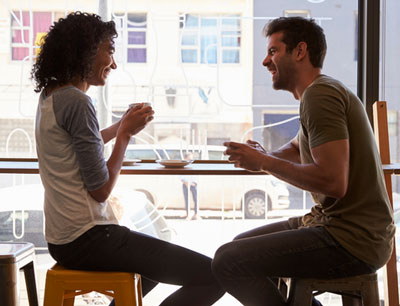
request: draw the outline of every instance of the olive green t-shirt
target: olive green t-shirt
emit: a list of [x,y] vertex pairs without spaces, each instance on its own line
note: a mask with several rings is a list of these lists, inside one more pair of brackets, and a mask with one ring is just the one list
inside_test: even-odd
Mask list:
[[372,129],[363,106],[359,99],[339,81],[325,75],[320,75],[304,92],[301,98],[300,109],[300,129],[298,135],[301,163],[312,163],[310,149],[331,141],[349,139],[350,149],[350,163],[348,187],[345,197],[338,199],[321,194],[311,193],[315,204],[310,213],[303,217],[303,226],[324,226],[333,237],[346,249],[356,257],[376,268],[383,266],[390,257],[392,250],[392,240],[395,230],[392,211],[386,190],[380,158],[376,145]]

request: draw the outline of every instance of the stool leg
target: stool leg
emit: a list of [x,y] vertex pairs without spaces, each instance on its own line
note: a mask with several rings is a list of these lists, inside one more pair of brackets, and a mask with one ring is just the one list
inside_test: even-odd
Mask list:
[[116,295],[114,296],[115,302],[115,306],[133,305],[137,306],[136,297],[136,291],[134,287],[125,285],[121,285],[118,289],[116,289],[114,293]]
[[64,295],[64,291],[62,287],[57,285],[56,281],[52,280],[46,279],[45,289],[44,298],[44,302],[43,306],[62,306],[63,304]]
[[35,277],[34,266],[33,262],[31,262],[22,268],[24,272],[27,291],[29,303],[30,306],[37,306],[39,305],[38,301],[38,297],[36,283]]
[[369,286],[365,286],[362,291],[361,293],[363,301],[363,305],[366,306],[371,306],[380,305],[378,287],[376,283],[373,283]]
[[66,297],[68,294],[68,296],[73,293],[75,293],[75,290],[66,290],[65,289],[64,294],[63,306],[73,306],[74,304],[75,299],[75,295],[73,295],[70,297]]
[[354,297],[343,295],[342,296],[342,300],[343,306],[363,306],[362,301],[361,299]]
[[137,283],[137,292],[138,306],[142,306],[142,286],[141,275],[137,274],[136,273]]
[[289,299],[289,305],[292,306],[311,306],[313,294],[312,296],[312,289],[307,285],[302,282],[302,280],[298,280],[292,279],[291,281]]

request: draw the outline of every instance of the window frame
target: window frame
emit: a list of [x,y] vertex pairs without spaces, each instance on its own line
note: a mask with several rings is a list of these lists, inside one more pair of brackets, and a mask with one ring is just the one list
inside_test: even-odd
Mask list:
[[[237,13],[210,14],[192,13],[181,13],[179,16],[179,45],[178,52],[179,62],[184,65],[214,65],[218,64],[229,65],[241,65],[241,60],[242,48],[241,44],[242,32],[241,14]],[[204,28],[204,26],[202,31],[201,20],[215,19],[217,24],[215,28],[216,30],[215,35],[217,39],[216,53],[217,54],[215,63],[209,63],[201,58],[205,52],[204,58],[207,59],[206,49],[202,51],[201,38],[203,34],[208,32]],[[224,37],[229,37],[235,35],[225,35],[223,34],[228,31],[237,31],[238,46],[223,46],[222,41]],[[184,62],[182,56],[182,51],[187,50],[196,50],[196,61],[192,62]],[[238,51],[238,62],[228,62],[224,61],[224,51],[232,51],[230,50]],[[191,45],[183,45],[182,43],[184,34],[190,33],[191,31],[196,38],[196,43]],[[234,29],[229,29],[229,26],[222,24],[222,20],[231,18],[240,20],[239,21],[238,27]],[[198,18],[197,26],[186,29],[184,25],[188,15]]]
[[[37,11],[13,11],[10,15],[10,49],[9,60],[10,62],[19,63],[25,61],[25,59],[30,57],[34,58],[37,54],[36,50],[40,48],[39,46],[35,45],[36,41],[36,37],[34,37],[34,29],[32,24],[31,26],[31,21],[34,22],[34,15],[37,13],[50,13],[51,18],[51,22],[49,27],[59,18],[65,15],[65,12],[53,11],[47,11],[43,10]],[[13,42],[13,31],[19,31],[21,32],[28,31],[28,41],[24,42]],[[22,59],[13,59],[13,52],[14,48],[24,48],[28,49],[28,55]],[[21,24],[17,21],[17,25],[13,25],[13,22],[17,17],[15,13],[21,14],[28,13],[29,17],[29,25],[24,26],[23,21],[23,17],[18,19],[23,23]],[[22,37],[25,38],[23,33]]]
[[[116,24],[116,28],[118,33],[118,37],[115,45],[118,53],[122,54],[122,57],[117,57],[117,61],[119,61],[129,65],[134,64],[147,64],[148,62],[148,12],[127,12],[123,13],[118,13],[112,16],[114,21]],[[145,61],[141,62],[129,61],[128,51],[135,49],[145,49]],[[129,14],[141,15],[145,15],[145,26],[142,28],[129,27],[129,24],[133,25],[135,23],[129,20]],[[129,44],[129,32],[140,32],[144,33],[145,40],[145,44]],[[121,18],[122,26],[115,20]]]

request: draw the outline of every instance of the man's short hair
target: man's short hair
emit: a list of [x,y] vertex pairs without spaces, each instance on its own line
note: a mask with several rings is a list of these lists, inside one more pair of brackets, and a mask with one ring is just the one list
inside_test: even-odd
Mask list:
[[280,17],[269,22],[264,28],[263,32],[266,37],[268,37],[275,33],[280,32],[284,33],[282,41],[286,44],[286,48],[287,52],[291,52],[297,46],[299,42],[306,42],[310,60],[310,61],[313,66],[317,68],[322,68],[327,48],[324,31],[319,25],[317,25],[313,19],[308,19],[301,17]]

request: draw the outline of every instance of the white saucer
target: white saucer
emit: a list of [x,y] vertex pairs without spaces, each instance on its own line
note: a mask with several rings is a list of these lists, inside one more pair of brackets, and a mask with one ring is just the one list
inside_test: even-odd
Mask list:
[[186,166],[192,163],[194,161],[192,160],[156,160],[156,162],[162,165],[167,168],[181,168]]
[[123,166],[132,166],[136,164],[137,163],[141,162],[141,160],[139,159],[124,159],[123,162]]

